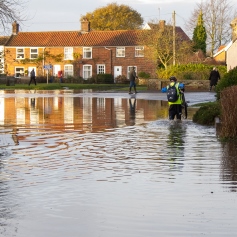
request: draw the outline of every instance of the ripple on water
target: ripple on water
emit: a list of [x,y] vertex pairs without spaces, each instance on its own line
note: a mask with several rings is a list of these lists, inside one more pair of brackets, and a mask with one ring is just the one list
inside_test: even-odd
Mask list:
[[[182,236],[195,236],[201,225],[204,233],[209,233],[220,221],[216,213],[223,214],[225,209],[216,212],[212,211],[221,204],[229,211],[228,216],[232,217],[233,213],[229,207],[235,203],[228,195],[229,203],[223,203],[222,186],[234,187],[236,183],[228,183],[229,165],[226,158],[222,169],[226,171],[224,183],[220,177],[221,161],[223,157],[223,149],[215,134],[214,128],[195,125],[190,121],[185,121],[180,124],[172,124],[164,119],[139,126],[120,128],[97,133],[82,133],[71,130],[66,133],[62,131],[39,128],[30,131],[23,128],[18,131],[18,135],[22,138],[17,146],[9,148],[8,156],[1,160],[1,167],[5,169],[1,174],[2,188],[0,194],[0,203],[2,208],[4,219],[14,219],[14,213],[22,213],[28,225],[36,212],[35,221],[47,227],[54,224],[68,226],[62,229],[60,233],[56,231],[57,236],[73,235],[72,229],[80,223],[81,231],[88,236],[95,236],[91,230],[92,226],[97,234],[102,232],[102,236],[157,236],[157,232],[165,236],[177,236],[177,231]],[[222,233],[222,229],[218,227],[213,233]],[[43,236],[43,232],[39,231],[37,236]],[[14,208],[14,212],[8,212],[9,208]],[[223,223],[225,228],[228,223]],[[170,222],[174,224],[170,228]],[[190,227],[185,225],[191,223]],[[213,195],[212,190],[217,194]]]

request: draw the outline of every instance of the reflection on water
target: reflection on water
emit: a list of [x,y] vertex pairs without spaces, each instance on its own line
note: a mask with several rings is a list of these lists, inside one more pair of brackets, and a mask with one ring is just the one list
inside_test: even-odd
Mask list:
[[233,142],[223,144],[217,139],[214,127],[203,127],[195,124],[189,119],[180,123],[168,121],[167,102],[135,99],[78,97],[66,92],[64,94],[5,97],[1,100],[0,159],[0,236],[9,237],[21,237],[32,236],[36,237],[95,236],[111,237],[132,236],[140,237],[149,236],[234,236],[236,231],[236,171],[237,144]]

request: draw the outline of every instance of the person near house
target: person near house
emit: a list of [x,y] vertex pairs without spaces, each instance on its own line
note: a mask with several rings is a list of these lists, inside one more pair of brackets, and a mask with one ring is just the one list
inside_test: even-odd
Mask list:
[[36,80],[34,68],[33,68],[31,72],[30,73],[30,78],[29,87],[32,81],[33,82],[34,82],[36,86]]
[[60,83],[62,83],[62,79],[63,75],[62,70],[59,70],[58,73],[58,78],[60,79]]
[[174,120],[176,116],[177,121],[178,120],[181,120],[182,110],[183,98],[184,88],[184,84],[182,83],[177,82],[177,78],[173,76],[172,75],[169,79],[170,81],[169,85],[166,87],[162,88],[162,92],[168,92],[169,87],[171,87],[175,86],[176,91],[177,95],[177,100],[173,102],[170,102],[168,99],[169,109],[169,120]]
[[216,87],[217,84],[219,79],[220,79],[220,75],[216,67],[214,67],[210,74],[209,78],[210,82],[210,86],[209,91],[211,91],[213,86]]
[[129,87],[129,94],[132,94],[131,90],[133,86],[134,89],[134,92],[137,93],[136,86],[136,81],[135,83],[136,78],[138,78],[135,71],[135,67],[132,67],[132,68],[129,73],[130,86]]

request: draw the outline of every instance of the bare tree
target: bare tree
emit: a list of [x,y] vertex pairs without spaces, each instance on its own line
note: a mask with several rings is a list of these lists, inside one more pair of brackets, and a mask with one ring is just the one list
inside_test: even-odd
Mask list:
[[229,0],[206,0],[196,4],[196,7],[192,13],[191,17],[187,23],[185,29],[191,33],[197,23],[199,13],[202,12],[203,14],[204,25],[206,29],[207,37],[207,47],[210,52],[210,56],[213,56],[215,50],[217,50],[221,45],[225,44],[231,40],[231,32],[230,23],[233,19],[236,14],[236,12],[233,6]]
[[[186,62],[186,57],[191,54],[192,48],[191,42],[188,38],[184,38],[184,35],[179,32],[176,32],[174,37],[173,26],[171,25],[166,25],[160,28],[159,24],[155,25],[158,26],[150,30],[143,30],[140,35],[139,42],[142,45],[146,45],[145,56],[152,60],[152,61],[156,63],[157,67],[161,66],[167,70],[168,66],[172,64],[174,57],[174,49],[175,51],[175,59],[177,64],[181,64]],[[174,44],[175,39],[175,49],[173,48]]]
[[22,0],[0,0],[0,26],[1,32],[6,32],[6,31],[8,28],[10,23],[14,22],[12,21],[22,22],[24,19],[24,12],[26,1]]

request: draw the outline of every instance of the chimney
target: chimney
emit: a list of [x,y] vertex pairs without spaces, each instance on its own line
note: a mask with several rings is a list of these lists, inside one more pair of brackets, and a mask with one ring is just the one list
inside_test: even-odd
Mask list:
[[166,21],[164,20],[160,20],[159,23],[159,29],[164,30]]
[[81,31],[84,32],[89,32],[90,30],[90,22],[85,18],[84,17],[81,21]]
[[15,20],[12,24],[12,33],[13,35],[17,35],[19,31],[19,25]]
[[232,29],[232,41],[235,41],[237,37],[237,18],[236,18],[233,20],[232,21],[230,25]]

